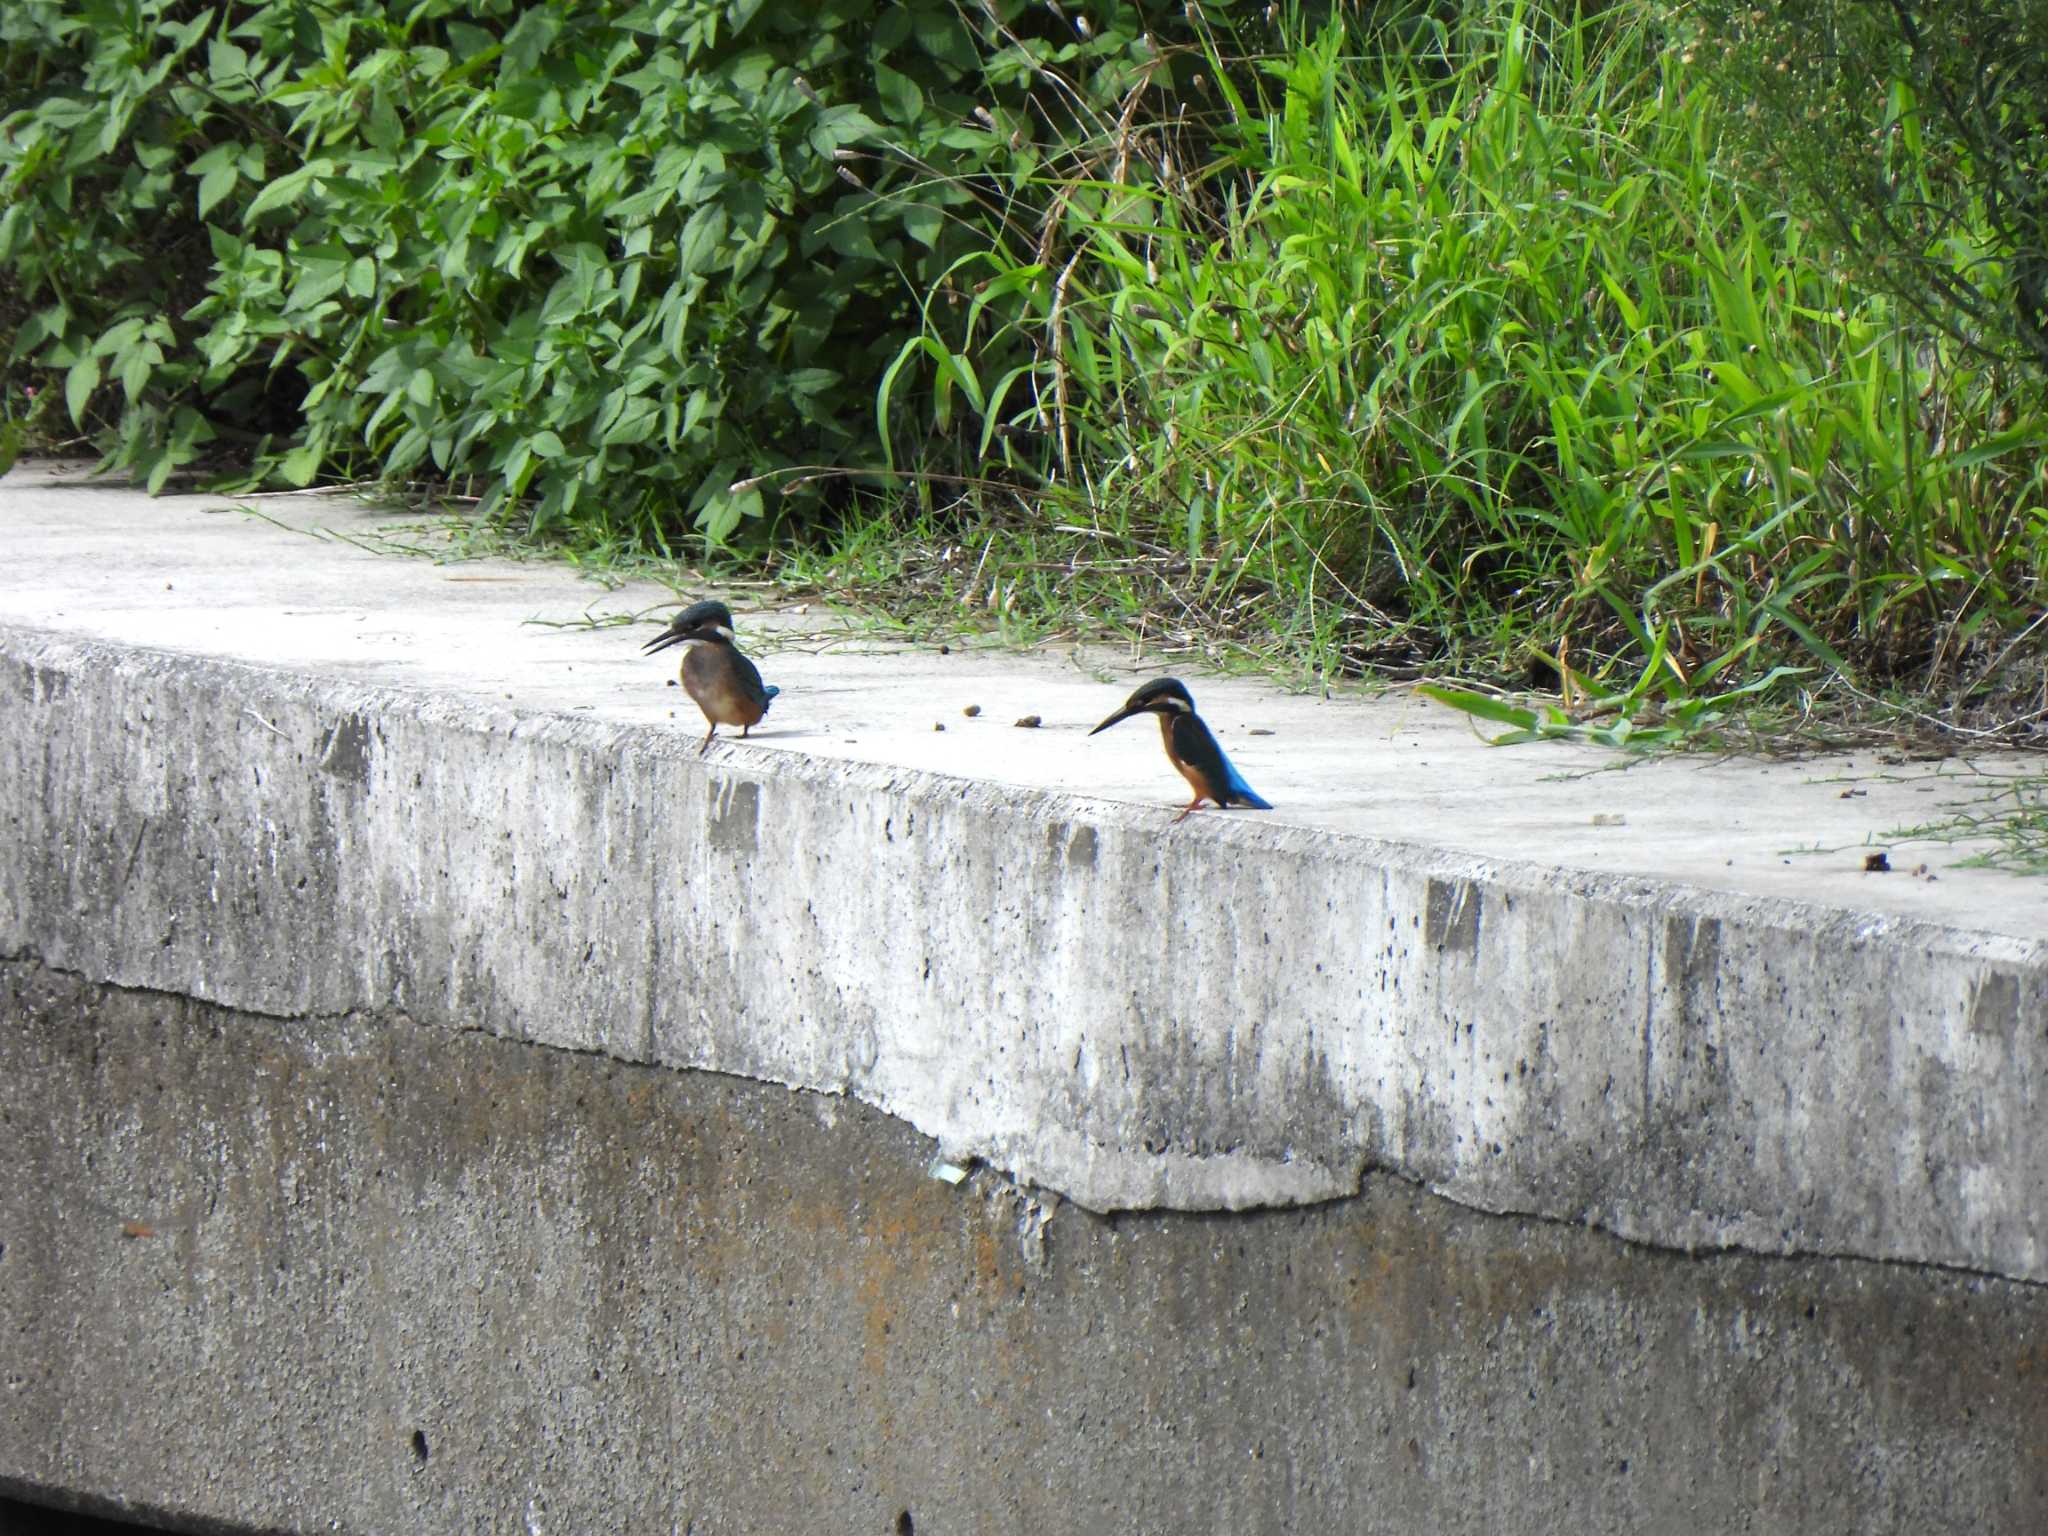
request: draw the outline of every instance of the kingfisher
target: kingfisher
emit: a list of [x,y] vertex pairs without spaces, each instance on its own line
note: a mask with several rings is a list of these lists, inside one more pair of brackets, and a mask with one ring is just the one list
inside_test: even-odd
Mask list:
[[1158,716],[1167,757],[1194,791],[1194,798],[1171,823],[1177,825],[1207,800],[1224,809],[1234,804],[1265,811],[1273,808],[1253,790],[1234,767],[1195,708],[1189,690],[1177,679],[1163,676],[1139,687],[1121,708],[1088,733],[1092,736],[1133,715],[1150,713]]
[[713,599],[693,603],[675,616],[665,631],[642,648],[648,655],[680,643],[688,647],[680,671],[680,681],[711,725],[699,750],[706,753],[720,724],[739,726],[744,738],[752,725],[761,721],[780,689],[764,684],[757,667],[736,648],[732,616],[726,605]]

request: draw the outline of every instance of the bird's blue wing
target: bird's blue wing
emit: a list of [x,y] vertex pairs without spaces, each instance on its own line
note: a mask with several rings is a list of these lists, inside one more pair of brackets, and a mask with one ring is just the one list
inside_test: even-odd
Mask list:
[[1222,764],[1228,789],[1234,797],[1250,807],[1268,811],[1273,807],[1252,789],[1218,744],[1218,756]]
[[779,687],[765,685],[758,670],[747,657],[734,650],[733,655],[737,663],[737,670],[747,692],[765,713],[775,697],[780,691]]

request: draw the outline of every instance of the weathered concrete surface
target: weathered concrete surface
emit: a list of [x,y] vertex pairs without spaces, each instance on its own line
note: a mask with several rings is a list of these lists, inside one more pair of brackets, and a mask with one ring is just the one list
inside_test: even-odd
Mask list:
[[1300,1211],[1096,1217],[983,1172],[956,1188],[923,1174],[934,1144],[860,1104],[427,1027],[393,1015],[276,1021],[14,964],[0,965],[0,1319],[0,1475],[14,1492],[83,1487],[190,1520],[343,1532],[1156,1533],[1916,1532],[2031,1533],[2048,1528],[2048,1288],[1860,1261],[1659,1254],[1571,1226],[1479,1215],[1379,1174],[1353,1199]]

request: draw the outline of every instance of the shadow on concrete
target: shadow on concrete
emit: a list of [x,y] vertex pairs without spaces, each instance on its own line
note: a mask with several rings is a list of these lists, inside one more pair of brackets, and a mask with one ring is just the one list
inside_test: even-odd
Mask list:
[[116,1536],[141,1530],[159,1530],[163,1527],[111,1520],[74,1512],[0,1498],[0,1536]]

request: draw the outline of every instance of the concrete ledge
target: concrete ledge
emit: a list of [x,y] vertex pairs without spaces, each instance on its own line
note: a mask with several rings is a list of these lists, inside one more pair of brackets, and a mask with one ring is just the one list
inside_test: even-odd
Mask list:
[[859,1103],[430,1027],[388,1014],[269,1019],[8,963],[0,979],[0,1487],[176,1517],[184,1529],[293,1532],[790,1533],[1197,1536],[1526,1536],[1773,1531],[2030,1536],[2047,1528],[2048,1289],[1891,1264],[1658,1254],[1565,1225],[1481,1216],[1378,1174],[1347,1202],[1224,1218],[1167,1212],[1095,1218],[982,1170],[958,1187],[924,1176],[934,1144]]
[[[2048,1151],[2037,1108],[2048,1037],[2048,884],[1948,868],[1865,878],[1858,844],[1931,808],[1939,785],[1863,765],[1658,764],[1618,777],[1587,753],[1490,753],[1410,701],[1288,698],[1240,681],[1201,682],[1203,707],[1281,810],[1166,825],[1156,740],[1080,735],[1122,690],[1066,660],[847,647],[745,616],[785,693],[766,737],[696,755],[697,726],[612,623],[651,611],[659,592],[593,592],[554,568],[391,561],[363,519],[315,540],[333,505],[291,500],[269,524],[15,472],[0,491],[16,561],[0,568],[0,1401],[0,1490],[204,1530],[1290,1533],[1819,1530],[2047,1529]],[[926,1176],[938,1154],[974,1169],[958,1184]]]
[[1474,1208],[1585,1223],[1672,1248],[1852,1255],[2048,1280],[2048,1143],[2036,1102],[2048,1051],[2048,944],[1635,878],[1578,874],[1217,815],[1164,837],[1152,809],[735,745],[703,759],[684,736],[0,624],[0,949],[84,977],[291,1019],[395,1008],[418,1023],[857,1097],[938,1141],[1093,1209],[1239,1209],[1352,1195],[1368,1167],[1386,1167]]

